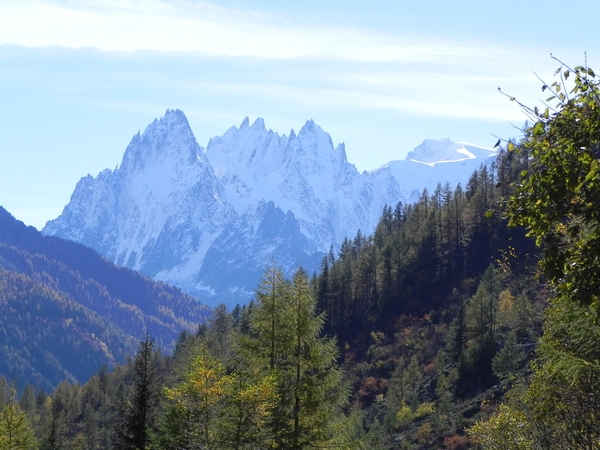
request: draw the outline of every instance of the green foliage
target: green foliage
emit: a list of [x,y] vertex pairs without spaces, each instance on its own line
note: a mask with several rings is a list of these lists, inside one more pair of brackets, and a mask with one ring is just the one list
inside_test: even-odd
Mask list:
[[[66,447],[68,426],[65,401],[64,403],[61,393],[57,392],[53,397],[47,397],[43,406],[43,419],[41,423],[41,428],[42,436],[40,450],[60,450]],[[63,386],[69,386],[66,382]]]
[[512,374],[513,374],[520,368],[525,357],[518,344],[516,334],[514,331],[509,333],[501,350],[496,354],[492,360],[492,370],[497,377],[502,379],[507,378]]
[[[515,193],[509,198],[507,214],[512,224],[525,226],[538,245],[542,246],[543,256],[540,265],[548,279],[559,292],[579,303],[597,305],[600,292],[600,262],[597,256],[600,252],[600,209],[597,204],[600,193],[600,85],[591,69],[582,66],[572,69],[562,65],[557,72],[561,81],[543,85],[555,91],[555,96],[559,101],[554,112],[527,109],[533,116],[536,122],[525,130],[525,138],[515,147],[514,152],[523,164],[522,179],[515,187]],[[566,75],[571,73],[575,75],[567,86]],[[564,91],[556,95],[556,88],[562,87]]]
[[[544,334],[540,342],[539,357],[530,380],[510,393],[505,403],[493,417],[474,426],[469,433],[485,448],[544,449],[597,449],[600,441],[600,382],[600,328],[598,324],[600,309],[600,212],[597,201],[600,196],[600,173],[597,168],[600,157],[600,85],[590,68],[579,66],[573,69],[562,65],[556,72],[560,79],[551,84],[544,83],[542,90],[550,89],[558,103],[553,112],[524,107],[535,123],[526,129],[524,140],[511,149],[523,166],[521,178],[508,202],[507,214],[512,224],[525,226],[542,250],[540,266],[552,289],[552,295],[544,324]],[[496,367],[507,365],[507,354],[496,360]]]
[[213,350],[213,353],[217,355],[222,360],[226,360],[229,352],[229,338],[233,327],[232,318],[227,312],[227,308],[224,304],[220,304],[213,310],[213,317],[209,320],[208,343]]
[[579,372],[578,377],[574,379],[560,371],[552,372],[543,359],[534,366],[534,374],[526,385],[517,385],[508,395],[504,403],[490,419],[479,422],[468,431],[475,441],[481,444],[484,449],[498,449],[502,448],[517,449],[597,449],[600,441],[600,403],[596,395],[600,391],[599,372],[591,369]]
[[155,446],[160,449],[205,448],[215,448],[250,449],[273,448],[273,439],[266,426],[272,415],[276,400],[275,386],[276,382],[275,376],[262,376],[239,364],[229,375],[224,363],[218,358],[210,354],[205,344],[197,342],[189,355],[180,381],[171,388],[164,387],[162,411],[159,428],[153,440]]
[[410,408],[403,400],[396,415],[397,426],[401,428],[407,425],[413,421],[427,416],[435,412],[435,405],[431,402],[422,403],[416,407]]
[[486,337],[494,338],[497,329],[498,301],[502,288],[501,282],[493,265],[490,265],[484,273],[482,277],[476,292],[468,301],[465,309],[467,332],[467,340],[471,340],[477,342],[481,347]]
[[496,167],[483,167],[474,173],[464,190],[462,186],[438,185],[433,194],[424,191],[418,203],[411,205],[398,204],[395,208],[384,206],[380,221],[372,237],[357,233],[355,239],[343,241],[337,259],[332,251],[322,262],[322,271],[315,281],[318,311],[327,313],[326,333],[337,336],[342,342],[352,343],[354,339],[362,340],[374,329],[390,329],[400,314],[422,315],[444,305],[444,300],[451,297],[455,291],[473,294],[467,280],[477,280],[492,261],[501,260],[504,255],[500,249],[512,247],[504,267],[523,271],[524,264],[535,249],[521,228],[509,228],[497,213],[486,219],[486,212],[497,208],[497,200],[509,192],[510,182],[515,178],[518,161],[501,153]]
[[423,375],[421,370],[417,359],[414,354],[409,364],[406,369],[406,376],[407,394],[406,399],[410,405],[416,405],[418,402],[417,398],[418,394],[418,389],[421,384],[423,379]]
[[317,446],[324,448],[362,448],[365,440],[356,440],[357,416],[346,417],[341,409],[347,405],[348,393],[337,361],[338,351],[334,340],[321,337],[325,317],[314,315],[315,303],[306,273],[299,269],[291,283],[284,278],[279,268],[270,266],[257,292],[257,302],[248,314],[247,332],[231,334],[231,326],[241,329],[243,309],[238,308],[236,321],[222,311],[198,337],[182,337],[177,347],[178,360],[179,377],[172,387],[164,386],[159,429],[151,444],[159,449],[201,448],[248,449],[286,448],[299,449]]
[[277,378],[274,374],[263,376],[251,372],[248,368],[233,373],[234,378],[226,397],[225,416],[222,423],[224,437],[223,441],[228,443],[230,448],[238,450],[254,450],[269,449],[275,447],[275,440],[268,425],[272,423],[273,415],[278,399],[277,388]]
[[490,265],[484,273],[474,295],[467,300],[464,309],[464,329],[461,333],[463,340],[459,369],[461,376],[461,390],[465,390],[474,383],[480,386],[485,386],[491,382],[492,372],[492,359],[496,351],[497,342],[498,314],[498,300],[503,288],[500,278],[496,272],[494,266]]
[[269,425],[276,447],[292,449],[308,448],[313,446],[351,448],[354,436],[351,419],[344,418],[341,409],[347,402],[348,392],[344,385],[341,371],[337,364],[338,351],[334,340],[320,337],[324,324],[324,315],[315,315],[315,303],[306,273],[300,269],[294,276],[292,284],[285,280],[280,269],[272,266],[267,271],[257,295],[257,304],[250,318],[250,335],[240,338],[240,351],[247,359],[247,363],[275,376],[276,399],[273,416]]
[[526,415],[522,412],[510,408],[505,405],[501,405],[499,411],[494,417],[487,421],[479,421],[467,431],[475,443],[480,444],[486,449],[493,450],[530,450],[534,449],[534,441],[529,433],[531,428]]
[[0,450],[32,450],[36,448],[36,442],[31,425],[26,413],[22,410],[18,402],[16,401],[14,389],[13,388],[8,404],[0,407]]
[[219,440],[219,421],[222,415],[223,403],[222,399],[232,383],[232,379],[226,375],[224,365],[216,358],[210,355],[205,346],[198,346],[193,353],[182,380],[172,388],[164,388],[164,395],[166,403],[164,416],[156,440],[163,449],[198,448],[213,448]]
[[289,358],[289,350],[294,346],[293,335],[293,326],[295,322],[293,318],[293,312],[290,306],[290,294],[289,283],[285,280],[281,269],[272,264],[266,271],[256,294],[257,307],[253,309],[250,319],[250,333],[248,338],[244,340],[246,349],[256,358],[262,358],[261,364],[273,371],[277,366],[285,366]]
[[27,416],[30,421],[34,419],[36,407],[35,391],[32,385],[26,385],[21,396],[20,401],[20,405],[21,409],[25,412]]
[[8,375],[13,375],[30,384],[50,390],[66,378],[73,382],[80,379],[86,380],[104,363],[114,364],[117,360],[124,359],[127,350],[134,350],[130,344],[133,340],[124,335],[114,324],[73,300],[70,296],[52,288],[37,278],[6,270],[0,269],[0,313],[4,319],[0,325],[0,332],[3,336],[3,344],[0,348],[0,357],[4,362],[0,370]]

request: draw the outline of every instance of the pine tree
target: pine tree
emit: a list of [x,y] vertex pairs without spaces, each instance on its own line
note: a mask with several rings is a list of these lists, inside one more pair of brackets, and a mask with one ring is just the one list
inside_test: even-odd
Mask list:
[[209,321],[209,328],[207,334],[209,344],[213,353],[218,356],[221,360],[225,360],[228,352],[228,338],[233,327],[232,318],[227,312],[227,308],[224,304],[220,304],[213,310],[213,316]]
[[234,450],[265,450],[275,448],[275,440],[270,428],[266,425],[273,422],[273,417],[277,401],[277,377],[272,373],[267,373],[259,367],[249,364],[241,354],[237,353],[229,365],[232,372],[224,401],[223,416],[221,420],[221,441],[224,447]]
[[100,407],[99,411],[100,427],[102,431],[100,436],[101,448],[110,448],[109,420],[111,406],[109,403],[109,394],[112,394],[109,378],[108,370],[106,365],[102,365],[98,374],[98,381],[100,393]]
[[505,378],[518,369],[525,357],[524,353],[521,350],[517,343],[516,333],[512,330],[508,335],[502,348],[494,357],[492,361],[492,368],[495,375],[500,378]]
[[282,270],[273,264],[268,268],[256,294],[256,299],[259,306],[253,311],[250,321],[251,334],[261,339],[254,339],[253,342],[257,347],[254,354],[261,354],[266,356],[269,369],[273,370],[277,367],[285,364],[291,345],[289,295],[289,283],[285,280]]
[[483,275],[475,295],[470,298],[467,304],[466,311],[466,317],[469,334],[470,339],[474,340],[481,346],[486,337],[490,337],[494,339],[496,330],[498,307],[498,298],[502,289],[501,283],[493,265],[490,265]]
[[492,362],[496,349],[496,333],[498,306],[498,299],[502,289],[500,278],[491,264],[482,277],[475,294],[467,300],[465,311],[465,347],[460,360],[461,382],[465,388],[472,382],[485,383],[491,382],[492,370]]
[[0,407],[4,406],[4,405],[8,404],[9,401],[11,397],[11,385],[4,376],[0,376]]
[[388,390],[385,399],[386,414],[384,418],[384,428],[389,431],[396,427],[396,415],[400,406],[405,402],[407,386],[406,385],[406,374],[405,359],[401,356],[391,377],[388,384]]
[[156,370],[153,364],[153,353],[154,343],[146,332],[145,339],[139,343],[138,349],[134,363],[134,387],[129,399],[121,407],[121,421],[117,426],[113,448],[120,450],[145,450],[151,441],[151,434],[155,428],[158,397],[157,390]]
[[34,417],[36,408],[35,393],[33,386],[27,384],[24,389],[20,399],[20,406],[22,410],[26,413],[29,420],[32,421]]
[[[274,448],[272,433],[266,425],[271,422],[276,396],[276,377],[268,374],[260,367],[247,364],[244,356],[237,346],[237,340],[233,341],[232,352],[235,352],[227,368],[224,362],[210,352],[205,341],[199,339],[193,343],[185,357],[185,363],[181,364],[180,379],[174,386],[163,390],[163,398],[157,433],[153,436],[153,446],[162,450],[209,449],[257,450]],[[238,335],[236,339],[243,339],[242,335]]]
[[423,374],[421,370],[417,359],[415,355],[413,355],[409,364],[406,370],[406,382],[408,387],[406,396],[407,402],[410,406],[415,407],[418,403],[418,389],[423,379]]

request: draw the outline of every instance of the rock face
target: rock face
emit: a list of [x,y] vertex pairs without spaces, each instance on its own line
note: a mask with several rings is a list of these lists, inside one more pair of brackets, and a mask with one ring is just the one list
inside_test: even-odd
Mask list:
[[477,147],[448,141],[426,141],[410,153],[406,161],[394,161],[375,171],[359,173],[347,160],[343,143],[334,148],[330,136],[312,121],[308,121],[297,134],[292,130],[289,137],[266,129],[262,118],[250,125],[246,117],[239,128],[232,127],[223,136],[211,139],[205,151],[196,141],[183,112],[168,109],[165,116],[149,125],[143,134],[136,134],[127,148],[120,167],[102,172],[95,178],[88,175],[79,182],[68,205],[57,219],[48,222],[43,232],[79,242],[93,248],[117,263],[140,271],[149,276],[175,284],[209,304],[245,302],[251,297],[265,266],[273,259],[291,273],[300,265],[311,272],[317,268],[322,257],[331,247],[337,248],[345,237],[352,238],[359,229],[364,233],[373,232],[384,206],[416,201],[424,188],[434,189],[438,182],[465,183],[472,172],[482,163],[493,161],[494,152]]

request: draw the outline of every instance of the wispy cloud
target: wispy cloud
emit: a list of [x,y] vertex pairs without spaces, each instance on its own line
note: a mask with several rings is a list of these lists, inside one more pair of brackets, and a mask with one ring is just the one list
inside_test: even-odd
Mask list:
[[[264,62],[249,64],[248,76],[222,80],[201,74],[198,83],[210,83],[213,89],[224,89],[231,93],[244,90],[247,86],[283,97],[300,95],[319,104],[327,102],[344,106],[391,109],[413,113],[496,119],[516,119],[514,106],[489,98],[498,85],[515,83],[514,95],[520,94],[525,82],[534,82],[530,69],[548,66],[549,59],[537,50],[528,50],[525,45],[518,48],[493,43],[441,40],[434,37],[379,33],[375,30],[331,26],[323,21],[299,25],[290,18],[239,8],[225,8],[209,2],[184,0],[5,0],[0,7],[0,43],[12,43],[30,47],[55,45],[72,48],[93,47],[109,51],[125,51],[150,50],[168,53],[182,52],[204,57],[254,58]],[[287,75],[261,77],[257,67],[267,60],[274,61],[276,71],[287,71]],[[298,71],[293,74],[283,66],[290,60],[302,60],[288,64]],[[177,83],[196,81],[177,78]],[[284,92],[292,86],[295,93]],[[220,63],[209,61],[212,67]]]
[[[434,37],[381,33],[376,30],[332,26],[324,21],[298,25],[293,19],[240,8],[225,8],[209,2],[186,0],[5,0],[0,7],[0,43],[12,43],[30,47],[55,45],[72,48],[93,47],[108,51],[126,51],[151,50],[165,53],[182,52],[189,58],[200,57],[253,58],[258,61],[248,64],[247,75],[221,80],[202,73],[195,78],[177,77],[176,83],[210,84],[212,89],[244,93],[247,87],[281,98],[301,96],[303,102],[367,108],[381,108],[420,114],[432,114],[455,117],[473,117],[497,120],[517,120],[516,108],[494,95],[498,84],[512,88],[513,96],[530,91],[535,82],[530,69],[543,70],[550,62],[546,54],[522,45],[517,48],[497,43],[460,41],[460,36],[453,41]],[[257,67],[262,65],[270,60],[279,76],[268,74],[265,78]],[[218,67],[219,61],[207,61],[207,66]],[[297,70],[293,74],[287,67]]]
[[198,51],[208,55],[233,56],[246,56],[266,58],[331,57],[363,61],[402,61],[406,62],[445,61],[457,58],[485,56],[489,49],[456,43],[450,44],[439,41],[426,41],[405,36],[384,34],[317,23],[298,26],[291,19],[261,14],[254,11],[219,7],[206,2],[151,0],[103,0],[87,1],[7,0],[0,7],[0,43],[12,43],[32,47],[55,45],[70,47],[95,47],[105,50],[129,51],[145,49],[164,51]]

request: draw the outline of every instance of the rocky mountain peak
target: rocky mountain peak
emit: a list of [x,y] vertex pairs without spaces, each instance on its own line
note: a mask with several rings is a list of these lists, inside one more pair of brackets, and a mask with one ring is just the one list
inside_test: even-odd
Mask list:
[[[352,238],[359,228],[366,235],[374,230],[384,205],[415,202],[423,188],[445,181],[464,183],[481,162],[478,155],[490,155],[487,151],[447,140],[426,141],[413,152],[408,160],[392,162],[381,169],[360,174],[347,160],[344,143],[334,148],[331,136],[312,120],[308,120],[296,135],[293,129],[288,138],[267,129],[260,117],[251,126],[249,118],[245,117],[239,128],[231,127],[224,135],[212,138],[204,151],[197,143],[183,112],[169,109],[163,117],[152,122],[142,134],[136,133],[127,148],[120,168],[82,179],[61,216],[47,224],[44,232],[80,242],[97,250],[112,260],[158,279],[172,283],[210,304],[244,302],[250,298],[266,265],[275,256],[291,274],[301,264],[310,272],[317,269],[321,257],[332,247],[337,248],[345,238]],[[458,155],[470,164],[438,164],[432,162],[454,160]]]
[[193,164],[198,157],[202,157],[203,151],[196,141],[187,119],[181,110],[167,110],[162,118],[154,120],[146,129],[143,134],[137,133],[132,139],[126,150],[120,169],[128,172],[142,170],[149,165],[161,165],[167,162],[181,164]]

